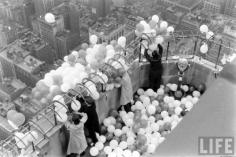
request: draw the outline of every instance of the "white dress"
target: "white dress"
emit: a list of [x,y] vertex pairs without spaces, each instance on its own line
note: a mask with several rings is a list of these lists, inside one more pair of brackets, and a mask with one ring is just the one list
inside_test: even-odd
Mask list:
[[87,143],[86,138],[84,132],[84,122],[82,121],[77,125],[75,125],[68,122],[67,121],[66,126],[70,132],[69,144],[68,145],[67,151],[67,155],[72,154],[70,153],[81,154],[87,147]]
[[126,71],[122,78],[121,85],[122,85],[121,88],[121,93],[120,104],[123,105],[127,105],[125,104],[130,103],[133,98],[133,89],[131,79],[128,73]]

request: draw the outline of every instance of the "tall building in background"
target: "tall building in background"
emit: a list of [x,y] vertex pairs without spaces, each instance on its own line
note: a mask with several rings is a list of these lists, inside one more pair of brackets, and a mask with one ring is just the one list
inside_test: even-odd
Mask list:
[[63,3],[64,0],[33,0],[35,9],[36,16],[42,16],[46,13],[48,12],[54,7],[62,3]]
[[92,12],[97,18],[101,17],[105,17],[106,16],[110,13],[112,2],[112,0],[90,0],[90,4],[92,8]]
[[222,1],[220,0],[204,0],[203,3],[203,9],[207,12],[216,13],[220,13],[220,10]]
[[64,19],[62,15],[57,16],[56,14],[55,16],[55,20],[57,20],[53,23],[47,23],[44,18],[45,17],[38,18],[38,22],[40,30],[40,34],[43,39],[48,43],[49,43],[52,48],[57,49],[56,35],[59,31],[60,32],[64,30]]
[[231,16],[236,17],[236,0],[223,0],[222,3],[222,9],[221,10],[223,14]]

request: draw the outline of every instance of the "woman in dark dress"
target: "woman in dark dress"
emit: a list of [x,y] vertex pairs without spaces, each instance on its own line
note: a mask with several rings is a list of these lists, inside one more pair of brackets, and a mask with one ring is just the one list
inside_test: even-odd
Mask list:
[[163,71],[162,60],[161,60],[163,52],[163,48],[159,43],[158,45],[158,50],[159,51],[155,50],[152,52],[152,56],[151,57],[148,53],[148,49],[145,50],[145,54],[144,54],[146,58],[150,63],[149,80],[149,84],[150,88],[151,88],[155,91],[160,87],[162,80],[162,75]]
[[96,133],[100,134],[100,128],[98,114],[97,114],[95,101],[89,96],[85,96],[85,100],[81,98],[77,98],[81,103],[81,107],[80,112],[86,113],[88,117],[87,121],[85,123],[85,127],[88,129],[89,135],[94,145],[98,140],[96,136]]

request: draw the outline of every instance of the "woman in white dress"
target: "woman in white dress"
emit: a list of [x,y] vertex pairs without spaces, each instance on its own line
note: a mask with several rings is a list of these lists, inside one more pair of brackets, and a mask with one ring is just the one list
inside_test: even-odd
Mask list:
[[87,143],[86,138],[84,132],[84,124],[87,120],[87,114],[83,113],[75,112],[72,116],[72,122],[67,121],[65,125],[69,131],[70,133],[70,135],[69,142],[67,150],[67,155],[70,157],[77,157],[86,150],[87,146]]

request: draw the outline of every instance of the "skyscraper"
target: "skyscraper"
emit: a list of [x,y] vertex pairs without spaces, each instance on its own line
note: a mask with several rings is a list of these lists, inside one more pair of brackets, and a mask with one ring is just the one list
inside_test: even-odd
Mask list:
[[36,16],[42,16],[46,13],[50,11],[52,8],[62,3],[64,0],[33,0],[34,2]]
[[64,30],[64,19],[62,15],[55,15],[55,22],[53,23],[47,23],[44,18],[40,18],[39,16],[38,21],[38,22],[40,30],[40,34],[43,39],[48,43],[51,44],[49,45],[55,49],[57,49],[56,34],[59,32]]
[[90,0],[90,4],[92,8],[92,12],[95,16],[96,15],[97,18],[102,17],[108,16],[107,15],[110,11],[112,3],[112,0]]

